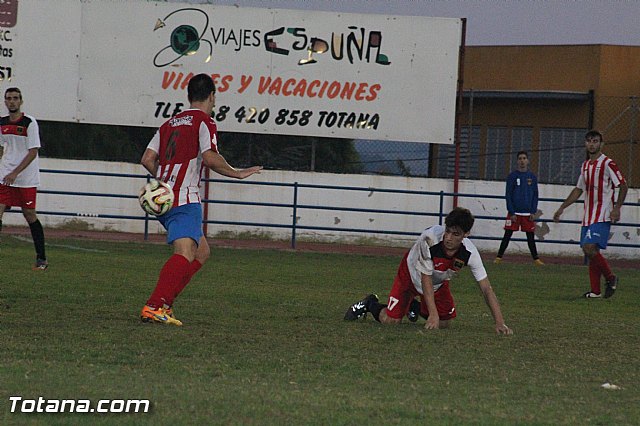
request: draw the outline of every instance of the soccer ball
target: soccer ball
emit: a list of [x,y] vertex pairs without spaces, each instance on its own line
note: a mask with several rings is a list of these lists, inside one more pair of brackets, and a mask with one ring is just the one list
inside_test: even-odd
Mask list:
[[140,205],[145,212],[151,215],[160,216],[164,214],[172,207],[174,200],[174,194],[172,188],[167,183],[152,178],[146,185],[141,188],[139,196],[139,201]]

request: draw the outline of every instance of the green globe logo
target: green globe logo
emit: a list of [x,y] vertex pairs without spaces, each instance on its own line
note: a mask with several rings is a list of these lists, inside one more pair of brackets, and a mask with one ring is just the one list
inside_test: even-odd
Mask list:
[[176,54],[183,55],[192,55],[196,53],[200,46],[200,38],[196,29],[189,25],[181,25],[173,30],[170,40],[171,48]]

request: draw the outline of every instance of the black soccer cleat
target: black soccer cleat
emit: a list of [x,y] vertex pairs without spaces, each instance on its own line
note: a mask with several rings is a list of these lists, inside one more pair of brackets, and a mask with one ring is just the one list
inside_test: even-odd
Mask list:
[[344,319],[348,321],[353,321],[363,317],[369,310],[370,303],[374,302],[378,302],[378,297],[374,294],[370,294],[363,299],[354,304],[349,308],[345,314]]
[[617,276],[613,276],[610,280],[607,280],[606,285],[605,291],[604,298],[610,298],[614,293],[617,287],[618,282],[618,278]]
[[420,315],[420,302],[416,299],[414,298],[411,303],[407,315],[408,320],[411,322],[416,322],[418,319]]

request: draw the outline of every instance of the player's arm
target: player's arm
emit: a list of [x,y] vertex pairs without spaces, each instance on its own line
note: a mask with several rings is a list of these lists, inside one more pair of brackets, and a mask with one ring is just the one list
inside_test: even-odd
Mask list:
[[425,325],[425,329],[439,329],[439,317],[436,305],[433,287],[432,276],[421,272],[421,285],[423,293],[423,297],[428,308],[429,315],[427,321]]
[[264,168],[261,166],[255,166],[244,169],[238,169],[231,166],[222,155],[212,150],[208,150],[202,153],[204,165],[219,174],[229,177],[239,179],[244,179],[256,173],[258,173]]
[[478,285],[483,295],[485,301],[490,310],[495,322],[495,329],[498,334],[513,334],[513,332],[505,323],[497,297],[494,292],[487,277],[486,277],[478,281]]
[[531,220],[534,220],[534,215],[536,214],[538,205],[539,197],[539,192],[537,178],[535,175],[532,175],[533,185],[533,194],[530,215]]
[[628,186],[625,180],[620,184],[619,188],[618,197],[612,209],[610,216],[612,223],[615,223],[619,221],[621,214],[621,208],[626,198],[628,190]]
[[515,212],[513,196],[514,192],[515,184],[515,179],[513,174],[509,174],[506,183],[505,196],[508,214],[509,218],[515,216]]
[[151,149],[147,148],[144,153],[142,157],[140,162],[143,166],[152,176],[156,176],[157,171],[159,166],[159,157],[158,153]]
[[3,179],[3,183],[6,185],[12,185],[20,173],[31,164],[38,154],[38,148],[30,148],[27,154],[14,170],[6,175]]
[[556,222],[558,222],[565,208],[566,208],[578,200],[582,194],[583,190],[577,187],[575,187],[554,214],[553,219]]

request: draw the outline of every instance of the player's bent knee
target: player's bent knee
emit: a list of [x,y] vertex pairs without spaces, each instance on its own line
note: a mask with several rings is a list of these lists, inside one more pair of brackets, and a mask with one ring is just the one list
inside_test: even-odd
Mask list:
[[204,265],[204,264],[208,259],[210,256],[210,251],[211,253],[210,247],[208,243],[204,237],[202,237],[199,243],[198,247],[196,251],[195,257],[200,263]]
[[397,324],[401,322],[401,319],[398,319],[390,317],[387,313],[387,309],[383,309],[380,313],[379,318],[380,322],[384,324]]
[[598,253],[598,249],[596,245],[594,244],[585,244],[582,248],[585,255],[590,258],[594,256]]

